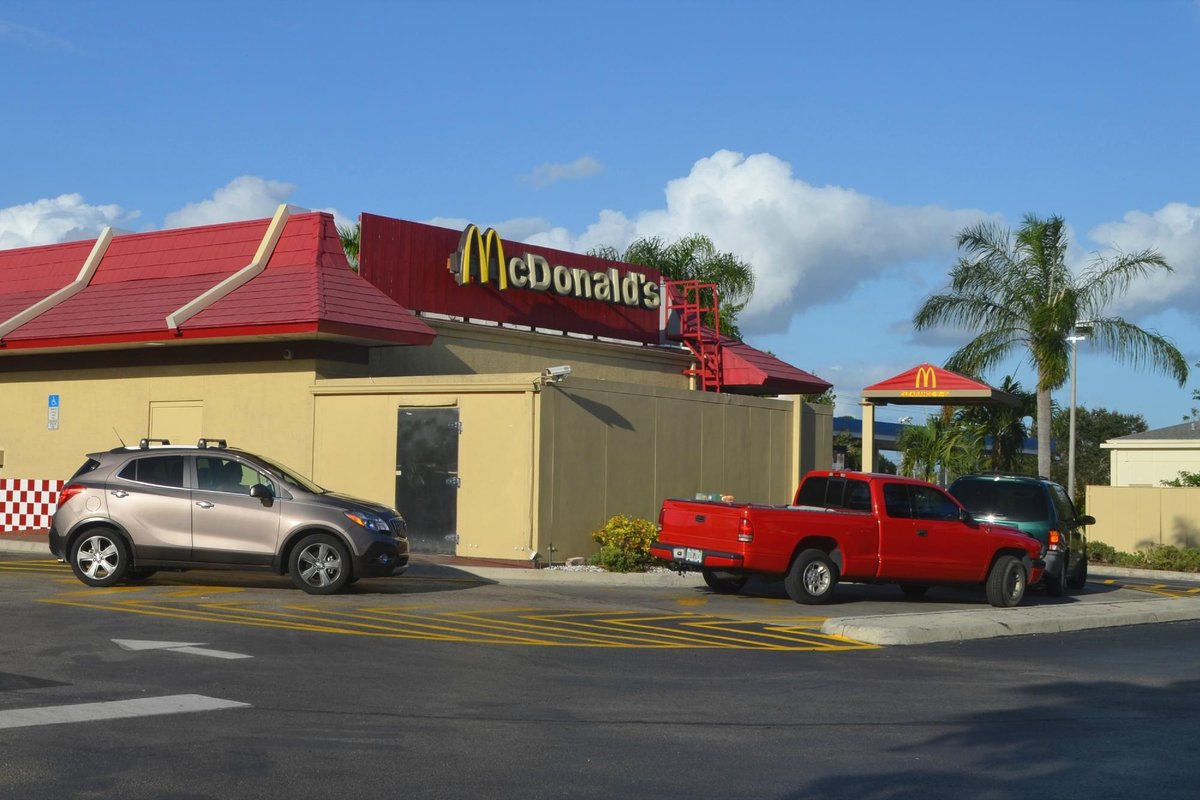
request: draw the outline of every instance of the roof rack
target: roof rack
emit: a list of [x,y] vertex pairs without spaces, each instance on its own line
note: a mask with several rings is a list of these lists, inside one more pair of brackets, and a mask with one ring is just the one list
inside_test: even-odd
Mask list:
[[227,439],[218,439],[200,438],[196,446],[200,449],[227,449]]
[[143,438],[139,442],[139,449],[149,449],[151,445],[155,444],[160,445],[170,445],[171,443],[169,439]]

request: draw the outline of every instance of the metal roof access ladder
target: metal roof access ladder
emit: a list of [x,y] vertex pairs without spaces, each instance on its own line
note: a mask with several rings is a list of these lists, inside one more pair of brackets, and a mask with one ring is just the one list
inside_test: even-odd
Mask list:
[[[679,326],[678,332],[672,331],[671,338],[677,338],[694,354],[697,366],[684,370],[683,374],[699,377],[703,390],[720,392],[722,383],[721,354],[721,338],[719,330],[718,293],[716,284],[693,280],[665,281],[666,310],[668,320],[672,321],[672,314]],[[704,325],[704,315],[709,315],[712,327]]]

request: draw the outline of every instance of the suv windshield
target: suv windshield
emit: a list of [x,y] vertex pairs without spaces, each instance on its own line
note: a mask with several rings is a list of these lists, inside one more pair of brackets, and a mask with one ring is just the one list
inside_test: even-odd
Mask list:
[[1018,522],[1030,522],[1045,521],[1049,519],[1048,509],[1044,494],[1039,486],[1013,481],[1000,481],[985,479],[960,479],[953,487],[954,496],[976,517],[992,517]]
[[314,494],[327,494],[328,490],[301,476],[293,471],[259,455],[254,458],[274,471],[284,484]]

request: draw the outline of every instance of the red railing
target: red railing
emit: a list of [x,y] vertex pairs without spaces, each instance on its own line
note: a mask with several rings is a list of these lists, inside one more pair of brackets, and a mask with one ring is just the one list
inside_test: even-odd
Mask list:
[[[680,331],[669,333],[673,338],[677,338],[695,355],[697,366],[684,370],[684,374],[699,377],[703,390],[720,392],[722,381],[721,358],[721,339],[719,330],[718,295],[716,284],[692,280],[688,281],[665,281],[666,310],[669,324],[673,314],[678,321]],[[704,324],[704,315],[710,315],[712,328]]]

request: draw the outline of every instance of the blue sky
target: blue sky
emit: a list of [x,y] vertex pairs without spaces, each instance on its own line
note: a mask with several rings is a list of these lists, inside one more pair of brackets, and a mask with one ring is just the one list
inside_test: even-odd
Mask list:
[[[1015,226],[1026,212],[1063,215],[1072,227],[1076,264],[1112,247],[1161,249],[1177,271],[1133,288],[1112,310],[1172,338],[1193,365],[1200,358],[1200,4],[1187,0],[1132,2],[742,2],[272,3],[0,2],[1,248],[92,236],[106,224],[137,231],[267,215],[282,201],[333,211],[345,222],[363,211],[431,222],[492,224],[509,238],[580,250],[606,243],[621,247],[636,236],[705,233],[754,264],[760,289],[741,321],[750,342],[835,383],[840,413],[857,413],[858,390],[925,361],[941,363],[964,338],[951,332],[912,333],[909,321],[923,298],[945,286],[958,229],[984,218]],[[1144,416],[1152,428],[1174,424],[1190,411],[1200,368],[1182,389],[1166,377],[1123,365],[1080,345],[1079,403]],[[878,416],[887,421],[935,410],[888,406]],[[1015,358],[1006,371],[1031,387],[1033,370]]]

